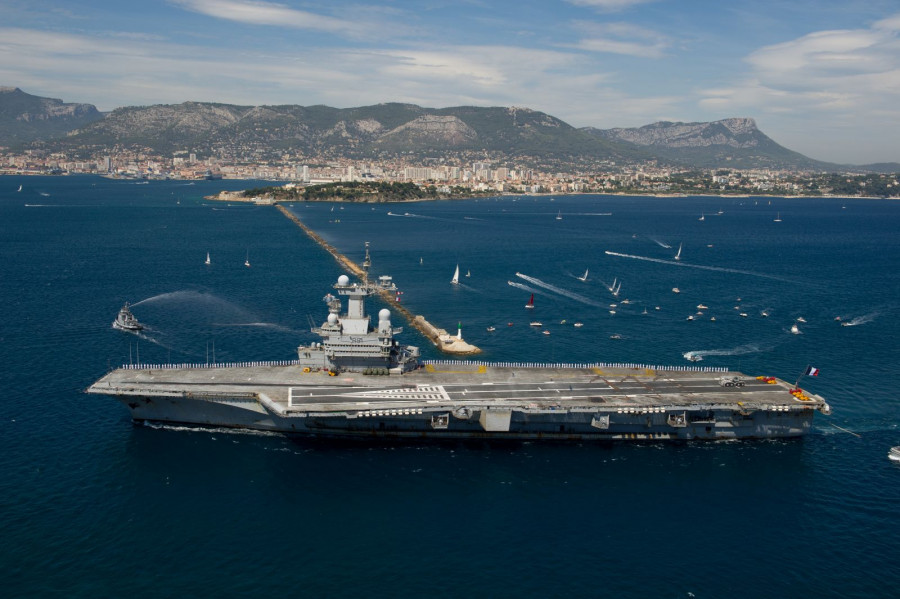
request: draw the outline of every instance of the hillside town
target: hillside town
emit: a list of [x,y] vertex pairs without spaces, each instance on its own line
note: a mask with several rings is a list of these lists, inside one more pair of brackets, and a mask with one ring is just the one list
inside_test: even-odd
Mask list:
[[537,158],[509,158],[504,155],[484,157],[462,156],[452,160],[401,158],[366,162],[344,159],[284,156],[278,161],[225,160],[200,157],[186,150],[167,157],[134,151],[123,151],[90,159],[75,159],[64,154],[30,150],[20,153],[0,152],[0,175],[59,175],[92,174],[111,178],[192,180],[203,179],[235,179],[291,182],[300,185],[316,185],[339,182],[408,182],[436,188],[439,193],[450,193],[451,188],[502,194],[587,193],[674,195],[708,194],[723,195],[835,196],[900,197],[900,174],[825,173],[770,169],[682,168],[650,162],[622,164],[607,160],[562,165],[545,161],[542,169],[529,166],[541,161]]

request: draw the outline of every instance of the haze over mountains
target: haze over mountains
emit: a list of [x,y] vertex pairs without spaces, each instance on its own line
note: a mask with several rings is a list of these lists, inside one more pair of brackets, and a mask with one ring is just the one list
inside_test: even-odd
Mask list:
[[[658,122],[638,128],[597,129],[590,127],[578,129],[550,115],[526,108],[465,106],[436,109],[397,103],[341,109],[324,106],[248,106],[195,102],[172,105],[122,107],[104,115],[90,104],[68,104],[58,100],[30,95],[17,88],[0,87],[0,145],[16,150],[34,144],[43,149],[81,155],[109,152],[117,147],[141,147],[164,156],[184,150],[204,155],[268,159],[286,154],[364,159],[402,157],[409,159],[446,157],[471,152],[521,159],[635,162],[653,160],[672,165],[702,168],[768,168],[827,171],[844,170],[845,166],[816,161],[777,144],[758,129],[752,118],[735,118],[707,123]],[[900,170],[900,164],[892,163],[853,168],[881,172]]]

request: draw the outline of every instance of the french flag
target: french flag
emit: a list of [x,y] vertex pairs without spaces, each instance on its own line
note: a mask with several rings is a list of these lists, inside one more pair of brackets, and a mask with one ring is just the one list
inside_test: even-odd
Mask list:
[[819,372],[819,369],[812,366],[808,366],[804,374],[806,376],[818,376]]

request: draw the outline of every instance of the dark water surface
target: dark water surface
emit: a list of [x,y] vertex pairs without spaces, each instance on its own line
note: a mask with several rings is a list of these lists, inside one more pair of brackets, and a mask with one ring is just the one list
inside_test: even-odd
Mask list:
[[[686,365],[685,352],[696,352],[706,364],[794,380],[809,363],[822,375],[800,384],[828,398],[835,415],[817,417],[813,435],[794,441],[669,444],[513,444],[371,445],[303,441],[283,436],[133,425],[120,403],[81,392],[109,368],[133,360],[160,362],[292,359],[297,344],[314,340],[307,319],[325,320],[323,297],[340,272],[335,262],[274,208],[210,203],[201,196],[257,182],[124,182],[91,177],[39,178],[0,177],[0,383],[0,579],[5,596],[121,596],[224,595],[438,597],[658,596],[665,597],[894,597],[900,582],[900,468],[886,459],[889,446],[900,444],[898,382],[900,203],[853,199],[571,197],[512,198],[388,205],[295,204],[291,210],[348,256],[362,262],[364,240],[372,243],[373,273],[393,275],[407,307],[450,331],[460,322],[466,339],[484,349],[483,360],[631,362]],[[115,331],[109,325],[125,300],[148,329],[138,336]],[[408,326],[401,339],[420,346],[428,359],[442,357]],[[464,275],[458,288],[448,284],[457,263]],[[537,318],[552,334],[544,336],[527,324]],[[618,300],[606,289],[615,279],[623,284]],[[536,309],[522,308],[534,292]],[[681,265],[671,258],[683,243]],[[799,336],[789,330],[803,316]]]

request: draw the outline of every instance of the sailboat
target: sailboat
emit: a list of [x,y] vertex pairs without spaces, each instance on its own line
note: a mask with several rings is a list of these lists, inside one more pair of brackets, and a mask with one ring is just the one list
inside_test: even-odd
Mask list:
[[680,261],[681,257],[682,245],[680,242],[678,250],[674,258],[676,261]]
[[458,284],[459,282],[459,267],[457,263],[456,268],[454,274],[451,280],[452,285],[453,284]]
[[702,221],[706,220],[705,219],[705,216],[702,212],[701,214],[701,217],[697,220]]
[[579,277],[577,277],[579,281],[586,282],[588,275],[588,270],[587,268],[583,276]]
[[558,216],[557,214],[556,220],[562,220],[561,211],[559,211]]
[[620,281],[618,285],[612,292],[613,296],[618,297],[621,287],[621,283]]
[[528,302],[525,306],[525,308],[529,309],[533,309],[534,307],[534,294],[531,294],[530,298]]
[[21,192],[23,188],[24,187],[20,184],[17,191],[20,192]]
[[612,294],[615,290],[617,281],[617,278],[614,278],[614,280],[612,284],[608,287],[608,289]]
[[211,263],[210,255],[207,251],[205,263],[206,265],[210,265]]
[[779,212],[773,222],[782,222],[782,220],[780,217],[780,212]]
[[246,267],[250,267],[251,266],[249,260],[249,250],[248,250],[244,264]]
[[466,277],[470,277],[471,275],[469,270],[467,270]]

